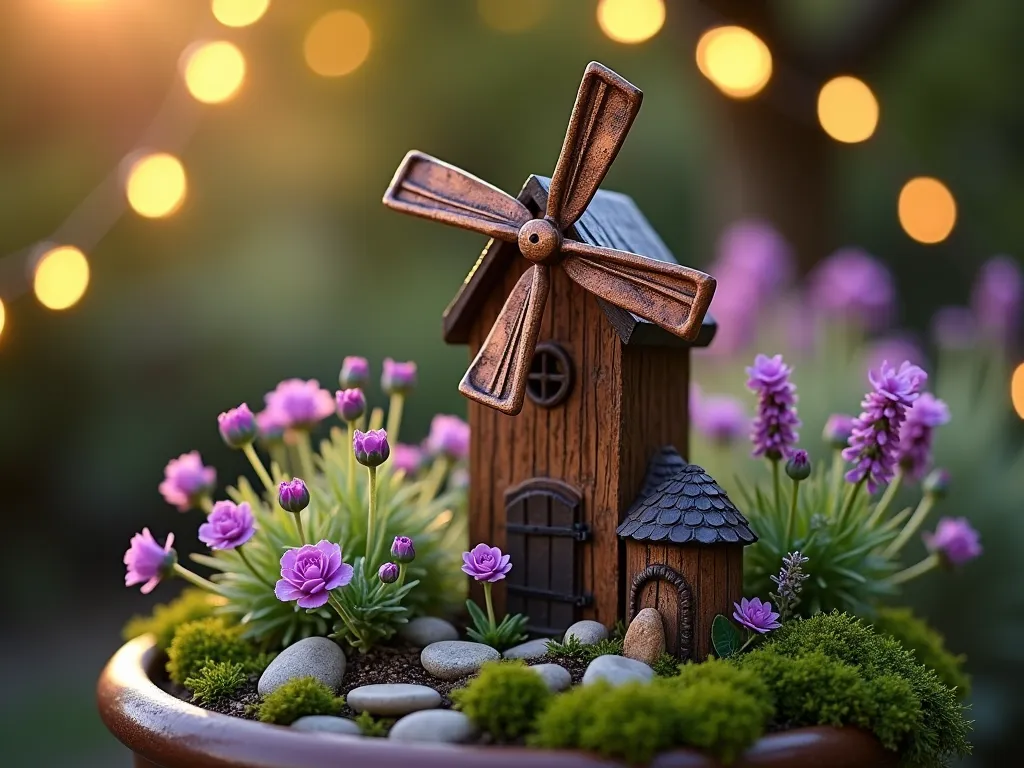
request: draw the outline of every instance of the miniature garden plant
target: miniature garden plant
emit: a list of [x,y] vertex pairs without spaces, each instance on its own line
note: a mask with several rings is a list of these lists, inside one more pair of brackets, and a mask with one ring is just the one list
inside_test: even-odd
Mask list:
[[501,549],[482,543],[463,554],[463,564],[461,570],[482,585],[485,598],[486,616],[472,600],[467,601],[466,606],[474,626],[467,630],[467,634],[474,640],[491,646],[499,650],[504,650],[526,639],[525,629],[527,617],[521,614],[506,615],[499,624],[495,616],[492,597],[493,584],[504,579],[512,567],[509,555],[501,553]]

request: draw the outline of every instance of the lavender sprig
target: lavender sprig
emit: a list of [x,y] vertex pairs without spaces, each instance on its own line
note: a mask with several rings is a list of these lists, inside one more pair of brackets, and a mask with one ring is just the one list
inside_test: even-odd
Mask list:
[[770,595],[777,605],[783,622],[791,618],[800,602],[800,595],[804,581],[808,578],[808,574],[804,573],[803,566],[810,560],[798,551],[793,551],[782,559],[783,564],[778,575],[771,575],[771,580],[778,586],[778,592]]

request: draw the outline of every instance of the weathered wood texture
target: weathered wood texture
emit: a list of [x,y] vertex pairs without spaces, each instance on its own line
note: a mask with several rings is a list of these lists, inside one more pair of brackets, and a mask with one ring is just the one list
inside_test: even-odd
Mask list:
[[[710,638],[711,625],[715,615],[721,613],[731,617],[734,602],[738,602],[742,595],[742,568],[743,546],[739,544],[691,545],[681,546],[629,541],[626,547],[626,574],[640,573],[649,565],[664,564],[678,572],[689,584],[692,596],[693,624],[693,659],[700,661],[705,660],[711,651]],[[677,590],[661,581],[651,581],[641,591],[636,610],[651,607],[659,610],[664,617],[666,630],[666,646],[669,653],[680,654],[677,633]]]

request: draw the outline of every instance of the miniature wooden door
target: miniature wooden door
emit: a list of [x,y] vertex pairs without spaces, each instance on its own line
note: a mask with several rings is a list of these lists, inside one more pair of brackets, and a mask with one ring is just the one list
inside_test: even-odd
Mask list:
[[560,635],[572,624],[581,618],[581,610],[591,604],[592,598],[582,590],[582,547],[586,546],[591,534],[582,517],[582,497],[577,490],[565,483],[547,478],[539,478],[524,482],[506,492],[506,542],[513,566],[506,580],[508,613],[524,613],[529,617],[528,628],[531,633],[550,636]]

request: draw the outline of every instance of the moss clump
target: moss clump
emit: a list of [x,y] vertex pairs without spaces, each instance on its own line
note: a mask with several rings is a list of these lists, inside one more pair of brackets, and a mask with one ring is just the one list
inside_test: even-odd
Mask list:
[[708,682],[725,684],[735,688],[762,702],[765,709],[764,719],[772,717],[771,693],[765,681],[753,672],[741,668],[732,662],[713,658],[701,663],[688,662],[679,667],[678,675],[672,682],[677,685],[686,687]]
[[389,731],[395,720],[387,718],[375,718],[368,712],[363,711],[353,721],[359,726],[362,736],[377,738],[383,738],[387,736]]
[[663,678],[671,678],[678,675],[680,664],[679,659],[672,655],[667,653],[662,653],[654,662],[651,666],[654,671],[656,676]]
[[251,661],[256,655],[250,645],[240,638],[240,630],[236,627],[228,627],[221,618],[210,617],[181,625],[176,632],[168,650],[167,671],[172,681],[183,685],[188,678],[197,676],[202,668],[209,662],[229,662],[243,664]]
[[242,664],[230,662],[208,662],[199,670],[197,674],[188,678],[184,682],[185,687],[193,692],[192,701],[198,703],[213,703],[227,699],[234,695],[248,679],[248,674]]
[[757,740],[763,733],[772,709],[768,700],[755,698],[740,688],[721,682],[705,680],[683,687],[679,692],[674,703],[680,714],[679,738],[682,745],[696,747],[716,756],[724,763],[732,762]]
[[573,635],[565,644],[554,641],[548,641],[548,656],[554,659],[559,659],[587,664],[595,658],[604,655],[622,655],[623,649],[623,638],[614,636],[592,644],[583,644]]
[[260,721],[282,725],[289,725],[301,717],[313,715],[340,715],[345,699],[337,696],[324,684],[312,676],[290,680],[265,697],[258,707],[258,716]]
[[474,724],[501,742],[514,741],[530,732],[536,719],[551,697],[551,693],[542,678],[520,661],[510,662],[491,662],[484,665],[478,676],[464,688],[451,692],[456,708],[465,713]]
[[934,670],[942,682],[947,686],[954,689],[962,701],[970,695],[970,677],[963,668],[967,658],[963,655],[955,655],[946,648],[943,636],[922,620],[914,616],[909,608],[882,608],[873,624],[878,632],[896,638],[904,648],[914,652],[918,661],[925,666]]
[[150,616],[136,616],[129,620],[121,632],[126,641],[148,633],[154,634],[157,647],[164,652],[168,649],[179,626],[212,615],[218,599],[201,590],[189,588],[182,591],[180,596],[165,604],[157,604]]

